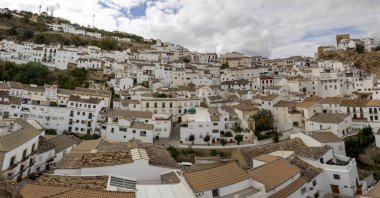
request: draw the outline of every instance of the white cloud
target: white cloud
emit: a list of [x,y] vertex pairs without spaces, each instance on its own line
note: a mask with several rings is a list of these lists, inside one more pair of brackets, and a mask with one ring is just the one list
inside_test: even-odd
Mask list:
[[[371,36],[380,39],[380,17],[379,13],[380,5],[376,0],[321,0],[317,1],[307,0],[291,0],[287,1],[277,0],[166,0],[152,2],[147,0],[102,0],[110,7],[101,6],[97,0],[88,0],[84,1],[76,0],[51,0],[42,2],[44,7],[53,5],[58,6],[53,15],[62,17],[83,25],[92,25],[92,15],[95,14],[95,26],[109,30],[119,30],[137,34],[150,38],[158,38],[180,44],[193,50],[223,53],[230,51],[240,51],[252,55],[264,55],[274,57],[296,55],[312,55],[320,44],[334,44],[335,34],[348,32],[357,37]],[[0,0],[0,5],[14,9],[24,9],[37,12],[40,1],[34,0],[27,1],[23,0]],[[145,16],[133,19],[126,16],[121,10],[129,12],[128,8],[138,5],[143,2],[148,4]]]

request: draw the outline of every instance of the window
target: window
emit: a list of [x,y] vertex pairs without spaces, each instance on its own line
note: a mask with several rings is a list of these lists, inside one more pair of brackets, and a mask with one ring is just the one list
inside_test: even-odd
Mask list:
[[312,185],[314,186],[318,185],[317,184],[316,180],[313,180]]
[[333,174],[333,178],[336,180],[340,180],[340,175],[336,174]]
[[306,187],[303,187],[301,190],[301,194],[307,193],[306,192]]
[[35,144],[32,145],[32,151],[31,149],[32,153],[35,149]]
[[136,130],[131,131],[134,133],[136,133]]
[[23,152],[23,158],[27,157],[26,156],[27,150],[26,148]]
[[219,189],[213,189],[212,192],[213,197],[219,197]]
[[149,103],[147,101],[146,106],[146,108],[149,108]]
[[146,136],[146,131],[140,131],[140,136]]
[[15,160],[16,156],[13,156],[10,161],[10,166],[13,166],[15,164]]

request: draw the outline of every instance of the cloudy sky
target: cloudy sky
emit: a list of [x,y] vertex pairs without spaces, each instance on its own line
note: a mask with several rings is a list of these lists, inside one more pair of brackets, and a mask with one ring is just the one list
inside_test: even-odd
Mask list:
[[334,44],[335,35],[341,33],[350,33],[352,37],[372,37],[380,39],[380,3],[376,0],[253,0],[118,0],[0,0],[0,7],[7,7],[11,9],[19,9],[38,12],[40,4],[43,11],[54,9],[54,16],[62,17],[82,25],[92,25],[92,16],[95,15],[95,26],[108,30],[116,30],[129,32],[149,38],[160,39],[182,45],[192,50],[203,52],[210,52],[223,53],[233,51],[238,51],[250,55],[262,55],[272,57],[282,57],[294,55],[303,55],[312,56],[318,46],[326,44]]

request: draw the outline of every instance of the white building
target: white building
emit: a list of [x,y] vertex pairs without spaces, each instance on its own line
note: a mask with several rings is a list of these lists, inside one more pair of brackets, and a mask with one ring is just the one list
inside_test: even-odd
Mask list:
[[38,144],[39,136],[44,134],[44,130],[38,123],[33,120],[26,121],[21,119],[12,119],[8,120],[0,120],[0,154],[1,158],[0,162],[2,175],[7,179],[13,181],[19,181],[28,175],[32,172],[32,168],[35,163],[36,159],[36,153],[38,148]]

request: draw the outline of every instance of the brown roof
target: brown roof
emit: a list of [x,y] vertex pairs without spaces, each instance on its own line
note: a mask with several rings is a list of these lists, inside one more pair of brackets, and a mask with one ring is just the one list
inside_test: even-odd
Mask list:
[[44,137],[43,136],[39,136],[38,146],[37,153],[43,153],[49,151],[53,149],[55,149],[55,145],[49,141]]
[[380,100],[369,100],[366,106],[369,107],[379,107],[380,105]]
[[357,170],[358,172],[359,180],[363,180],[372,175],[373,175],[373,172],[358,168]]
[[154,166],[167,167],[176,169],[180,168],[176,161],[172,157],[168,151],[163,147],[155,145],[150,144],[142,143],[138,140],[132,140],[128,142],[108,143],[110,142],[100,143],[97,148],[97,153],[75,153],[73,152],[66,155],[56,166],[56,168],[79,168],[84,166],[88,167],[105,166],[111,166],[119,164],[125,164],[133,162],[132,158],[129,152],[129,150],[137,148],[145,149],[147,154],[149,158],[149,164]]
[[3,90],[9,90],[10,88],[11,87],[7,84],[9,83],[0,83],[0,89]]
[[132,118],[130,119],[139,118],[152,118],[152,112],[148,111],[132,111],[126,110],[116,109],[112,111],[112,116],[117,116],[125,118]]
[[70,101],[85,103],[95,104],[99,104],[101,100],[98,98],[91,97],[85,98],[78,95],[70,95],[69,100]]
[[49,139],[49,143],[50,142],[54,144],[56,148],[55,152],[58,153],[76,144],[78,145],[81,141],[80,139],[75,136],[71,135],[62,135],[60,136],[59,136]]
[[146,124],[143,122],[141,122],[133,121],[130,126],[130,128],[137,129],[149,130],[153,130],[154,126],[151,124]]
[[313,132],[315,133],[311,133],[309,136],[318,141],[322,143],[337,142],[342,142],[344,141],[337,136],[331,132]]
[[253,159],[265,162],[271,162],[276,160],[280,158],[281,157],[269,155],[261,155],[256,157]]
[[369,101],[370,100],[366,100],[350,99],[346,99],[342,100],[342,101],[340,105],[342,106],[351,107],[362,107],[366,106]]
[[27,184],[21,191],[22,196],[25,198],[37,198],[50,197],[67,191],[73,189],[71,186],[71,188],[67,187],[49,186],[43,186],[35,184]]
[[239,165],[234,162],[219,166],[215,167],[209,169],[191,172],[186,172],[183,174],[185,178],[195,193],[202,192],[226,186],[245,180],[249,178],[248,174],[242,169],[241,169]]
[[19,82],[9,81],[8,83],[10,88],[19,89],[23,89],[23,84]]
[[339,123],[344,121],[344,119],[350,116],[349,114],[335,113],[325,113],[321,114],[317,114],[311,117],[309,120],[314,122],[323,123]]
[[303,186],[306,182],[303,178],[299,178],[284,188],[268,197],[269,198],[278,198],[287,197]]
[[83,188],[73,187],[64,187],[48,186],[44,186],[33,184],[27,184],[21,192],[24,198],[44,198],[48,197],[61,198],[73,198],[71,197],[80,198],[135,198],[135,192],[124,192],[110,191],[92,190]]
[[177,174],[173,171],[174,172],[171,172],[164,174],[161,175],[161,179],[163,184],[173,184],[180,183],[180,179]]
[[290,163],[296,166],[300,169],[301,177],[305,179],[308,183],[309,182],[315,178],[318,175],[322,172],[322,169],[318,168],[317,168],[314,166],[313,166],[299,158],[300,157],[295,156],[295,157],[289,160]]
[[41,176],[36,180],[35,184],[46,186],[67,187],[81,187],[89,189],[102,190],[106,190],[108,181],[108,176],[67,176],[57,175],[45,174]]
[[295,102],[293,101],[282,101],[284,100],[280,101],[274,105],[272,106],[275,107],[287,107],[294,106]]
[[73,169],[87,167],[115,166],[116,165],[132,163],[133,162],[132,157],[129,151],[120,152],[122,151],[118,152],[109,152],[87,153],[70,153],[65,156],[55,167],[59,169]]
[[287,161],[285,159],[279,158],[278,159],[253,169],[249,171],[249,173],[253,180],[257,181],[265,185],[265,189],[267,193],[268,192],[274,189],[278,186],[282,184],[290,179],[298,173],[301,172],[299,168],[291,164]]
[[20,129],[13,132],[9,133],[4,136],[0,136],[0,151],[6,151],[4,152],[10,151],[16,148],[30,140],[40,135],[41,133],[40,131],[27,122],[21,119],[16,119],[15,122],[21,126],[21,128]]
[[10,104],[21,105],[21,97],[19,97],[9,96],[9,98]]
[[80,94],[97,95],[106,96],[110,97],[111,95],[111,91],[107,90],[91,89],[79,87],[76,87],[75,90],[75,92]]
[[96,149],[101,142],[106,140],[100,139],[97,139],[93,140],[84,140],[75,147],[72,151],[74,153],[89,153],[92,151],[90,150]]
[[306,146],[300,138],[292,139],[276,143],[272,143],[260,146],[250,147],[235,149],[232,154],[237,153],[241,155],[246,163],[247,167],[245,168],[252,168],[252,159],[257,156],[259,156],[264,154],[268,154],[277,151],[294,151],[296,155],[298,155],[310,159],[318,159],[322,157],[325,153],[331,149],[331,147],[326,145],[322,147],[310,147]]
[[320,102],[323,98],[316,96],[310,96],[312,97],[308,97],[303,100],[305,102]]
[[294,104],[296,105],[294,106],[301,108],[309,108],[319,103],[313,102],[298,102]]
[[278,97],[280,96],[275,94],[271,94],[269,95],[259,95],[254,97],[257,99],[259,99],[265,101],[272,101]]
[[320,102],[320,103],[325,104],[340,104],[342,102],[343,98],[341,97],[325,97],[327,98],[323,98]]

